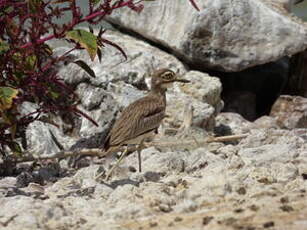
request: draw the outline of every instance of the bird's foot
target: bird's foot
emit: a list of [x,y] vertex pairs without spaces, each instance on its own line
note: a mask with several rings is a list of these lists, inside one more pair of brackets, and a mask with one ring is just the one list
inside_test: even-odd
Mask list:
[[94,178],[96,181],[101,178],[104,179],[105,179],[106,171],[103,167],[102,170],[100,167],[96,172],[94,176]]
[[111,177],[112,173],[118,166],[126,155],[127,155],[128,151],[128,150],[127,146],[124,151],[121,155],[119,159],[117,161],[111,168],[111,169],[106,172],[107,171],[102,172],[95,177],[95,181],[96,180],[102,177],[106,177],[103,179],[107,180]]

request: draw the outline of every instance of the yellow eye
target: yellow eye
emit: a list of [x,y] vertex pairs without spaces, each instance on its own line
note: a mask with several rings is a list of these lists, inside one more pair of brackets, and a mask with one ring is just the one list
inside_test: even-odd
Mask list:
[[166,80],[172,80],[174,78],[174,74],[171,72],[167,72],[163,74],[162,75],[161,77]]

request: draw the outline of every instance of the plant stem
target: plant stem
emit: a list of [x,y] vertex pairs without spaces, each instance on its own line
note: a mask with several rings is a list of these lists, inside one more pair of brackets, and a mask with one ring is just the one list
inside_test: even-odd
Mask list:
[[[74,21],[74,19],[72,19],[73,21],[71,25],[69,26],[72,28],[77,25],[83,22],[85,22],[97,17],[103,17],[109,13],[111,13],[107,11],[101,11],[90,14],[82,19],[79,19]],[[132,3],[133,3],[133,0],[128,0],[126,1],[121,3],[116,6],[113,6],[110,10],[110,11],[127,6]],[[34,43],[39,44],[40,44],[52,39],[54,39],[56,35],[54,34],[53,34],[41,39],[39,39]],[[33,45],[33,42],[29,42],[22,46],[20,47],[26,49],[27,48]]]

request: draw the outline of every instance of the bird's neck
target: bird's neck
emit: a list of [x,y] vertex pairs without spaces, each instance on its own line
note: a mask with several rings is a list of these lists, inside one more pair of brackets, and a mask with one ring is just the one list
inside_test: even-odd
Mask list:
[[153,88],[150,90],[150,94],[160,95],[161,96],[165,96],[166,90],[165,88],[158,87],[154,87],[156,88]]
[[149,95],[159,97],[164,101],[165,104],[166,100],[166,89],[165,89],[158,87],[156,88],[151,89],[151,92],[150,90]]

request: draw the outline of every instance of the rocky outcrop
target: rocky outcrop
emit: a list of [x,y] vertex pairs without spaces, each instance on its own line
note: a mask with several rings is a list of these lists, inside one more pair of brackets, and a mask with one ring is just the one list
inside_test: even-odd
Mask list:
[[[117,49],[107,46],[103,50],[101,63],[97,60],[91,62],[87,53],[82,51],[74,51],[68,59],[81,59],[88,63],[98,76],[94,79],[73,63],[61,68],[59,73],[80,97],[79,108],[93,118],[100,126],[95,126],[83,117],[71,117],[61,113],[62,118],[42,117],[50,123],[33,122],[26,132],[30,152],[34,154],[47,154],[60,151],[52,138],[53,134],[66,149],[91,148],[100,147],[110,125],[125,106],[145,94],[150,87],[149,76],[153,70],[168,67],[192,82],[184,85],[177,84],[167,92],[168,105],[165,118],[156,137],[156,145],[142,151],[142,173],[136,171],[138,160],[136,154],[129,154],[113,173],[110,182],[95,177],[115,163],[112,157],[79,161],[79,170],[69,168],[67,161],[44,161],[8,167],[0,157],[0,175],[19,175],[15,177],[0,177],[0,229],[138,229],[188,229],[237,230],[274,229],[297,230],[306,229],[307,154],[306,103],[302,97],[282,96],[276,103],[271,113],[252,122],[236,113],[219,113],[223,107],[221,96],[222,87],[220,79],[198,71],[190,71],[184,64],[171,54],[154,47],[141,40],[114,31],[105,33],[105,37],[120,46],[128,56],[127,61]],[[184,59],[196,64],[202,63],[202,67],[226,71],[235,71],[274,60],[285,55],[290,55],[305,48],[306,33],[304,25],[289,16],[285,9],[276,9],[282,4],[287,5],[287,1],[249,0],[244,1],[234,0],[197,1],[202,11],[196,12],[186,0],[146,2],[147,6],[138,19],[130,12],[121,12],[110,20],[136,32],[161,45]],[[243,108],[243,112],[249,120],[256,119],[256,99],[269,100],[262,87],[257,92],[247,93],[242,89],[236,94],[229,94],[235,103],[230,103],[231,112],[243,103],[252,105],[252,109]],[[244,139],[229,139],[225,142],[204,143],[205,138],[213,134],[218,135],[244,134]],[[257,83],[271,90],[270,78],[260,73],[265,80]],[[33,103],[21,107],[21,112],[28,112],[34,109]],[[62,54],[68,48],[60,47],[55,51]],[[254,89],[256,84],[249,79],[245,79]],[[78,159],[72,159],[74,166]]]
[[137,165],[137,158],[135,154],[129,155],[115,172],[110,182],[95,181],[95,177],[103,168],[107,168],[109,164],[95,165],[80,169],[74,176],[60,174],[57,182],[40,185],[32,182],[26,187],[17,186],[16,178],[10,178],[0,179],[0,225],[2,230],[25,229],[127,229],[197,229],[208,228],[213,230],[228,229],[265,229],[269,228],[299,230],[307,228],[306,221],[307,206],[305,200],[307,187],[306,172],[307,145],[305,140],[294,132],[280,129],[264,129],[258,128],[249,130],[249,136],[236,144],[221,144],[212,151],[212,146],[208,145],[191,147],[179,145],[186,140],[178,139],[178,147],[173,146],[171,150],[160,151],[153,147],[147,149],[142,152],[143,164],[143,173],[134,172]]
[[295,96],[281,95],[277,100],[273,106],[270,115],[276,119],[277,123],[280,127],[289,129],[300,128],[307,128],[307,99],[299,96]]
[[222,86],[220,80],[217,78],[201,72],[195,71],[189,71],[183,77],[191,82],[187,85],[180,85],[174,88],[174,92],[169,94],[167,98],[168,104],[166,112],[170,117],[165,119],[168,123],[175,127],[181,126],[186,116],[186,112],[191,112],[192,120],[191,125],[203,128],[204,130],[211,131],[213,130],[215,122],[215,115],[219,113],[223,107],[223,103],[221,100],[221,96]]
[[287,55],[291,55],[303,50],[307,47],[306,40],[307,33],[306,26],[288,14],[282,3],[275,1],[249,0],[245,1],[235,0],[230,1],[226,0],[202,1],[196,1],[201,11],[197,11],[190,5],[189,1],[182,0],[173,2],[169,1],[161,1],[145,2],[146,6],[141,14],[137,14],[129,10],[123,9],[115,12],[107,20],[121,26],[127,30],[131,30],[152,41],[162,45],[190,62],[197,63],[203,68],[227,71],[237,71],[276,60]]
[[[67,149],[71,146],[81,137],[89,137],[96,133],[102,132],[108,128],[111,122],[120,112],[122,108],[146,94],[150,86],[150,73],[154,70],[160,68],[169,68],[192,81],[189,87],[182,87],[178,85],[168,91],[167,96],[168,104],[167,113],[170,118],[167,122],[166,128],[178,128],[182,123],[184,119],[184,109],[187,104],[191,105],[194,112],[192,125],[212,130],[214,125],[214,115],[218,113],[222,108],[223,104],[220,98],[221,90],[221,84],[219,79],[200,72],[188,71],[185,67],[177,58],[150,45],[138,39],[116,32],[109,31],[105,34],[105,38],[110,40],[120,46],[127,53],[127,61],[118,50],[113,47],[107,46],[103,49],[101,64],[97,58],[92,63],[87,53],[83,51],[74,51],[70,56],[70,60],[80,59],[89,64],[96,74],[96,78],[92,78],[78,66],[74,64],[67,65],[60,69],[59,75],[64,78],[65,82],[72,86],[80,98],[80,102],[79,108],[95,120],[100,125],[97,127],[84,117],[67,119],[71,127],[69,133],[65,132],[65,123],[59,120],[56,122],[62,128],[58,130],[55,126],[37,121],[33,123],[27,131],[27,135],[29,142],[29,150],[34,153],[52,153],[60,151],[53,141],[49,131],[50,129],[59,141]],[[66,51],[68,47],[58,47],[55,52],[60,54]],[[101,145],[97,142],[97,147]]]

